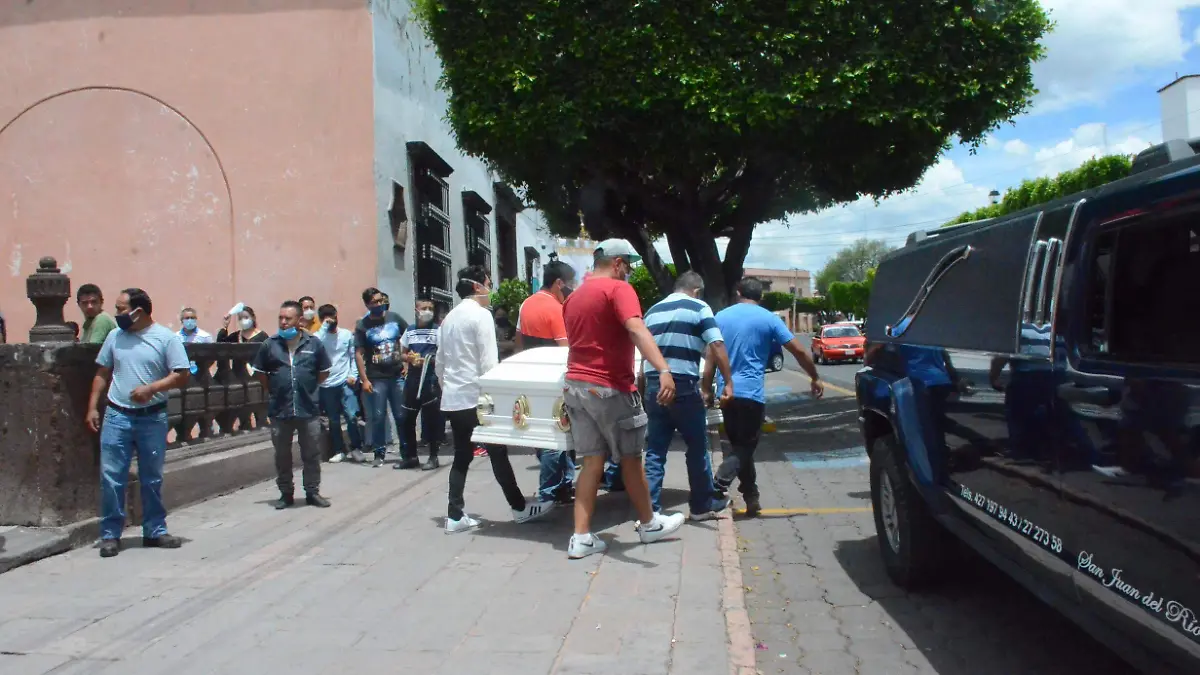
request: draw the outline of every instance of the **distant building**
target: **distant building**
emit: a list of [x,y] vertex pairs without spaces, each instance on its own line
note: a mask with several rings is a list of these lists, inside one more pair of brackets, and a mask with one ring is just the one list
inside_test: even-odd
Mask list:
[[1162,132],[1162,141],[1194,138],[1200,135],[1200,74],[1190,74],[1179,77],[1158,91],[1160,101]]
[[[803,298],[813,298],[811,273],[806,270],[794,269],[784,270],[760,268],[745,268],[742,276],[756,278],[765,283],[767,291],[788,293]],[[813,324],[812,315],[800,313],[795,317],[791,317],[791,309],[775,312],[782,317],[793,331],[811,332]]]
[[444,120],[447,95],[436,86],[442,71],[435,50],[411,15],[410,0],[310,0],[299,2],[227,0],[214,2],[6,2],[0,9],[0,192],[0,253],[9,283],[0,284],[0,306],[6,314],[10,341],[24,340],[35,316],[22,278],[35,271],[40,256],[54,256],[76,284],[99,283],[110,309],[120,288],[142,286],[152,295],[159,321],[173,323],[182,305],[198,308],[203,326],[214,332],[222,314],[239,301],[255,307],[264,328],[270,328],[279,302],[307,294],[344,307],[343,319],[362,314],[362,288],[375,285],[389,294],[395,308],[410,319],[413,295],[427,292],[444,306],[454,302],[454,272],[472,259],[492,268],[494,280],[540,276],[542,220],[479,160],[462,154]]

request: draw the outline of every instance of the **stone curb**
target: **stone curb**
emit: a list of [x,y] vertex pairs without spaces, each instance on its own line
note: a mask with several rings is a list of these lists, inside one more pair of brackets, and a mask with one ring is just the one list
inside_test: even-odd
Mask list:
[[[756,657],[751,626],[748,615],[735,527],[733,522],[731,510],[730,516],[718,519],[718,542],[724,586],[722,592],[722,609],[725,616],[728,645],[729,675],[756,675]],[[714,459],[718,465],[722,455],[714,452]]]
[[51,528],[34,528],[20,527],[5,533],[5,551],[0,556],[0,574],[31,563],[66,552],[72,549],[90,544],[99,536],[99,517],[73,523],[63,527]]

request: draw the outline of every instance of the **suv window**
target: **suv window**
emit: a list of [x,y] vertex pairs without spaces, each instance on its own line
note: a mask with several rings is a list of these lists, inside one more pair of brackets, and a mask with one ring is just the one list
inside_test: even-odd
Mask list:
[[1100,233],[1091,249],[1087,321],[1087,330],[1080,347],[1091,356],[1125,362],[1200,364],[1200,272],[1200,210],[1145,216],[1115,229]]

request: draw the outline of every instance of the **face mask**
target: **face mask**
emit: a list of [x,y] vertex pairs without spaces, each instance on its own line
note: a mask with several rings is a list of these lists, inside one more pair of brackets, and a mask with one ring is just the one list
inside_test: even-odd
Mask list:
[[418,312],[418,321],[422,323],[428,323],[432,321],[434,317],[434,312],[427,310]]
[[132,310],[131,312],[119,314],[115,316],[115,320],[119,328],[124,331],[127,331],[131,329],[135,321]]
[[240,325],[243,330],[248,330],[252,329],[255,325],[254,319],[246,318],[240,320]]
[[303,318],[307,321],[311,321],[316,315],[315,310],[311,309],[307,309],[303,311]]
[[190,333],[195,331],[197,327],[197,320],[189,318],[182,320],[182,326],[185,331]]
[[381,316],[386,313],[389,309],[390,305],[387,303],[371,307],[369,309],[370,314],[377,317]]
[[338,323],[335,321],[325,321],[324,324],[326,330],[332,333],[337,331]]
[[287,340],[294,338],[298,333],[298,329],[294,327],[289,327],[291,328],[280,329],[279,336]]
[[573,292],[573,288],[567,286],[563,286],[561,291],[563,302],[565,302],[568,296]]

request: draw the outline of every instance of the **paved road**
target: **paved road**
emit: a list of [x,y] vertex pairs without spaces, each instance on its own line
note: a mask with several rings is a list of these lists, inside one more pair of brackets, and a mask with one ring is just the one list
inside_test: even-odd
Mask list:
[[[571,562],[564,552],[572,526],[570,509],[556,510],[543,522],[515,526],[486,460],[476,460],[469,474],[466,504],[486,524],[476,532],[448,536],[441,530],[446,507],[446,472],[400,472],[349,464],[326,465],[321,488],[333,501],[332,509],[296,508],[277,512],[268,505],[277,494],[268,482],[170,514],[169,524],[187,543],[177,551],[142,549],[130,531],[129,548],[113,559],[100,559],[93,548],[80,549],[0,575],[0,673],[73,675],[87,673],[201,675],[260,673],[435,674],[728,675],[726,625],[722,609],[723,578],[714,522],[685,524],[677,539],[643,547],[635,541],[627,497],[622,494],[601,495],[595,527],[609,543],[609,554]],[[673,453],[663,497],[667,510],[686,508],[686,476],[681,455]],[[513,457],[520,485],[531,492],[537,481],[537,461],[527,453]]]
[[[786,674],[853,675],[923,673],[989,675],[1082,673],[1112,675],[1129,673],[1131,668],[988,564],[969,555],[939,590],[911,596],[891,585],[881,565],[870,504],[868,477],[864,456],[853,449],[861,444],[850,399],[833,395],[823,401],[792,404],[771,410],[780,431],[766,436],[758,451],[764,517],[736,520],[747,604],[757,645],[758,671],[764,675]],[[849,449],[838,461],[815,464],[813,452]],[[770,509],[823,509],[807,514],[772,513]]]

